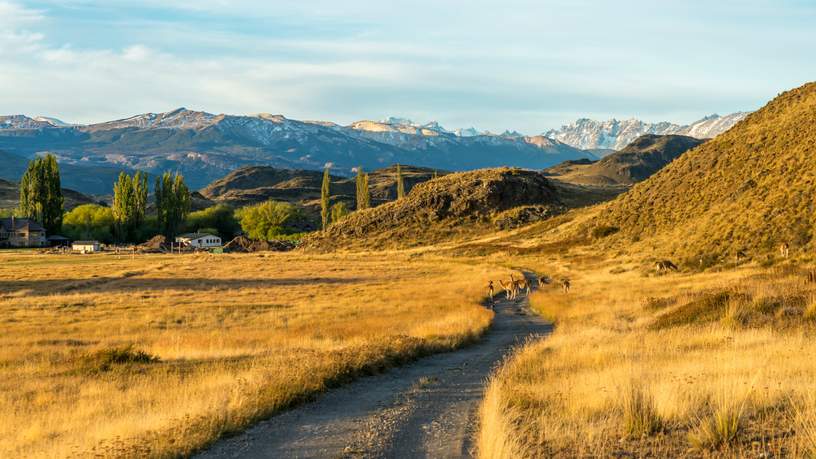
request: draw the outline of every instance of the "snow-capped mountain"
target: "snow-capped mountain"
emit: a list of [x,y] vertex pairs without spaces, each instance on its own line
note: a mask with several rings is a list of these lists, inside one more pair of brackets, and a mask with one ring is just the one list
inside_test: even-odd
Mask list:
[[[142,114],[123,119],[87,125],[65,125],[42,118],[38,120],[21,115],[0,117],[0,150],[27,158],[46,151],[55,153],[62,164],[86,167],[143,170],[154,174],[169,170],[182,172],[192,187],[201,187],[235,169],[250,165],[266,165],[289,168],[320,169],[327,163],[334,164],[335,173],[349,173],[358,165],[370,170],[397,163],[451,170],[463,170],[504,165],[540,169],[569,159],[594,158],[592,154],[544,137],[525,137],[514,131],[499,135],[473,132],[477,135],[462,136],[447,130],[435,122],[420,124],[404,119],[391,118],[384,121],[362,121],[343,126],[329,122],[292,120],[281,115],[261,114],[247,116],[214,114],[180,108],[169,112]],[[99,194],[110,190],[94,190],[81,190]],[[15,180],[20,177],[5,177],[0,169],[0,177]]]
[[25,129],[38,129],[60,127],[60,126],[42,117],[33,118],[23,115],[12,115],[8,116],[0,116],[0,130]]
[[613,119],[605,121],[599,121],[583,118],[554,130],[547,131],[544,135],[580,149],[609,149],[620,150],[640,136],[646,134],[656,134],[660,135],[675,134],[686,135],[701,139],[714,137],[729,129],[735,124],[747,116],[748,112],[738,112],[725,116],[721,116],[716,114],[705,117],[689,125],[680,125],[668,122],[652,123],[647,123],[637,119],[621,120]]

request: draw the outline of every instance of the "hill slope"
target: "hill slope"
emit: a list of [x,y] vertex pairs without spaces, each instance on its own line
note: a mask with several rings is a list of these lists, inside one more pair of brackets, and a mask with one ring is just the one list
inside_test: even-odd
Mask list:
[[705,142],[692,137],[676,135],[659,135],[647,134],[638,138],[622,150],[611,154],[596,162],[584,161],[570,161],[544,171],[561,180],[572,183],[600,185],[630,185],[644,180],[687,151]]
[[548,215],[556,213],[563,207],[558,195],[558,190],[539,172],[501,168],[450,174],[418,185],[402,200],[394,201],[369,209],[353,213],[343,220],[330,226],[328,230],[306,241],[309,247],[328,248],[347,245],[363,244],[367,247],[404,246],[432,243],[447,239],[457,234],[469,233],[481,225],[488,225],[493,218],[505,211],[522,206],[544,206],[536,213]]
[[735,250],[746,249],[751,253],[774,250],[777,244],[786,241],[795,249],[812,245],[814,214],[813,196],[816,189],[816,125],[813,121],[816,113],[816,83],[809,83],[799,88],[785,92],[727,132],[683,155],[649,179],[635,186],[628,192],[609,204],[602,212],[598,222],[619,227],[623,235],[636,238],[655,237],[653,244],[678,256],[722,255],[733,254]]

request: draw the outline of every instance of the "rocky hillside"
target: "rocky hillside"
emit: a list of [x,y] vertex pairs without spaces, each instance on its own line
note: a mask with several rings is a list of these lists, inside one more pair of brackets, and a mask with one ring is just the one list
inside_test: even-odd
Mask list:
[[721,116],[716,114],[708,116],[688,125],[680,125],[668,122],[652,123],[647,123],[637,119],[621,120],[613,119],[605,121],[599,121],[583,118],[557,129],[546,132],[545,136],[584,150],[607,149],[620,150],[644,134],[669,135],[684,135],[702,139],[712,138],[726,131],[748,115],[748,112],[738,112],[725,116]]
[[610,203],[597,220],[597,224],[618,227],[621,235],[631,241],[650,240],[649,244],[681,257],[697,259],[701,256],[731,256],[738,250],[746,250],[750,255],[773,251],[782,241],[791,244],[793,252],[813,249],[814,205],[813,197],[816,193],[816,122],[816,83],[809,83],[799,88],[785,92],[727,132],[686,153],[649,179],[634,186],[631,190]]
[[319,170],[330,162],[341,175],[349,175],[354,167],[362,166],[370,171],[395,162],[448,170],[463,170],[506,165],[531,168],[547,167],[569,159],[595,156],[552,139],[519,136],[514,133],[463,135],[448,131],[434,122],[423,127],[406,126],[407,120],[388,120],[384,122],[361,122],[343,126],[328,122],[312,122],[292,120],[279,115],[260,114],[249,116],[217,115],[180,108],[171,112],[142,114],[125,119],[84,126],[75,126],[17,115],[0,118],[0,149],[24,158],[46,151],[56,153],[61,164],[142,170],[154,174],[169,170],[182,172],[191,188],[200,188],[236,169],[254,165],[266,165],[282,168]]
[[602,185],[631,185],[646,179],[687,151],[705,142],[692,137],[676,135],[656,135],[648,134],[640,137],[620,151],[611,154],[598,161],[589,161],[585,160],[569,161],[545,170],[547,174],[562,181],[579,184]]
[[503,221],[503,212],[523,206],[535,206],[535,212],[515,212],[521,215],[534,213],[539,220],[564,210],[557,190],[542,173],[515,169],[501,168],[449,174],[416,186],[404,199],[390,202],[377,207],[353,213],[339,223],[334,224],[325,232],[312,237],[307,243],[307,247],[327,249],[339,246],[360,244],[369,247],[385,247],[408,246],[431,243],[447,239],[458,234],[468,233],[480,227],[494,228],[496,219]]

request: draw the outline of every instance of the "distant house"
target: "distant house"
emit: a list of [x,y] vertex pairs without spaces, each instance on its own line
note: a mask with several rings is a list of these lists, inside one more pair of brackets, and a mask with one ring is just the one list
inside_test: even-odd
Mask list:
[[72,243],[72,251],[85,254],[86,253],[95,253],[100,251],[101,249],[100,243],[97,241],[76,241]]
[[31,220],[23,218],[10,217],[8,218],[0,219],[0,247],[43,247],[48,245],[45,229],[39,224]]
[[188,233],[176,237],[176,242],[188,247],[197,248],[208,248],[221,247],[222,241],[220,237],[205,233]]

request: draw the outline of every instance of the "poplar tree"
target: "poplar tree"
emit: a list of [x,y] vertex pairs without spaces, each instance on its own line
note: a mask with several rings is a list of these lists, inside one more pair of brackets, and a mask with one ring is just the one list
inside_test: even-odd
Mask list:
[[323,179],[321,189],[321,207],[322,229],[325,230],[329,224],[330,208],[330,169],[328,165],[324,169]]
[[362,167],[359,167],[357,171],[356,184],[356,196],[357,210],[365,209],[370,207],[370,196],[368,186],[368,174],[364,173]]
[[64,210],[64,198],[62,194],[59,167],[54,155],[49,154],[44,157],[38,157],[30,162],[21,180],[19,188],[20,195],[19,212],[22,216],[41,222],[48,233],[57,233],[61,229]]
[[397,195],[397,199],[400,199],[404,198],[405,192],[404,187],[404,183],[400,164],[396,164],[396,179]]
[[170,172],[165,172],[161,177],[157,177],[155,187],[155,195],[157,214],[157,218],[160,230],[168,241],[174,240],[180,226],[190,210],[191,199],[189,190],[184,182],[182,175],[176,173],[174,177]]
[[117,236],[120,241],[134,241],[137,228],[143,223],[146,209],[148,188],[147,183],[147,175],[139,171],[132,177],[122,171],[114,187],[113,214]]

